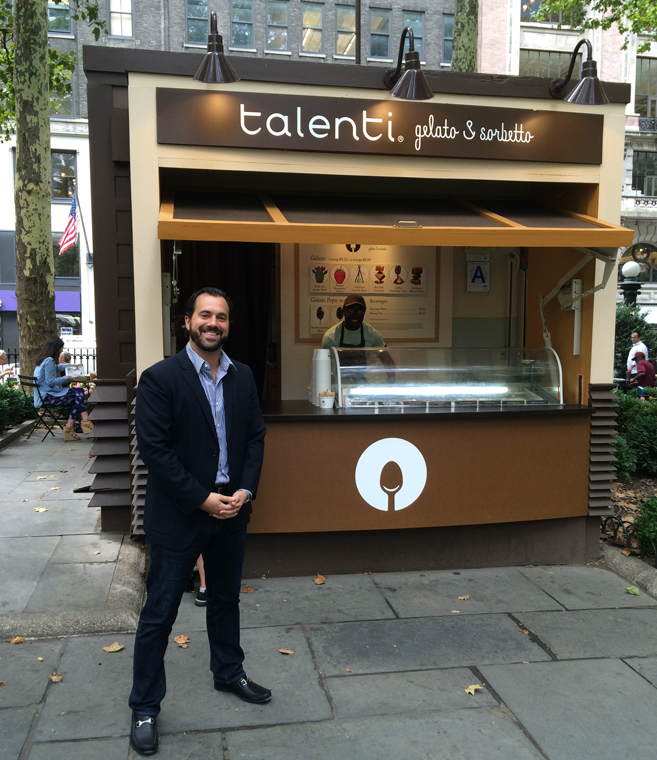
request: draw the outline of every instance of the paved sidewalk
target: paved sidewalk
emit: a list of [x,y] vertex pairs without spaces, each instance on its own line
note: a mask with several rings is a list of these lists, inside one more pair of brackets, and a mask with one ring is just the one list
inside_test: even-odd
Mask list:
[[43,431],[37,430],[29,440],[24,436],[0,451],[0,632],[0,639],[19,633],[30,636],[61,635],[135,629],[142,593],[143,553],[137,543],[119,534],[99,534],[100,509],[88,507],[92,493],[74,493],[77,488],[92,483],[93,477],[88,471],[93,458],[88,457],[93,441],[86,437],[74,442],[64,442],[59,431],[42,442]]
[[[248,674],[274,689],[272,703],[256,707],[212,690],[204,611],[193,606],[193,595],[186,593],[172,634],[189,636],[188,649],[171,645],[167,653],[168,692],[159,721],[161,740],[159,758],[174,760],[544,760],[616,760],[629,754],[652,759],[657,745],[657,601],[643,591],[636,597],[625,592],[630,583],[602,566],[565,566],[331,576],[319,587],[310,577],[244,580],[256,591],[242,596],[243,639]],[[128,743],[130,713],[127,707],[134,637],[131,632],[0,642],[0,760],[124,760],[135,757]],[[118,538],[98,536],[85,499],[59,499],[27,484],[42,483],[25,475],[27,451],[46,451],[28,443],[0,453],[1,474],[11,502],[3,498],[3,535],[0,555],[1,599],[22,613],[31,608],[57,615],[53,602],[80,605],[91,587],[108,596],[111,586],[87,555],[103,557],[107,566],[120,554]],[[87,444],[74,444],[79,471],[73,474],[67,445],[51,445],[48,455],[29,471],[60,475],[60,482],[85,482]],[[9,542],[30,539],[6,561]],[[116,640],[125,647],[117,653],[102,651]],[[51,580],[59,565],[69,569],[80,568]],[[47,504],[48,513],[33,513],[34,505]],[[61,683],[50,682],[50,673],[62,674]],[[483,687],[470,696],[465,690],[473,684]],[[14,509],[26,509],[19,521]],[[87,602],[96,610],[98,596]]]

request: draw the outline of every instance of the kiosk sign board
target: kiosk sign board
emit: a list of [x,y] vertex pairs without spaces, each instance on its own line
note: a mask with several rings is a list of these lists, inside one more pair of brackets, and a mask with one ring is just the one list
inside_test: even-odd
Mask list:
[[423,102],[342,98],[157,88],[157,131],[159,144],[190,145],[303,151],[550,162],[597,165],[602,161],[603,115]]

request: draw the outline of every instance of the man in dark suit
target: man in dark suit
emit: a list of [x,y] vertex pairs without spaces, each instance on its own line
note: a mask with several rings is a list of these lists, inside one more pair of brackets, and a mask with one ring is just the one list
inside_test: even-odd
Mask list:
[[272,692],[247,678],[243,666],[244,653],[240,646],[239,603],[242,564],[252,500],[256,494],[263,459],[265,427],[252,374],[246,365],[231,361],[222,349],[229,333],[231,302],[227,295],[216,288],[204,288],[191,296],[184,310],[189,342],[183,351],[143,371],[137,389],[136,428],[140,454],[149,471],[143,525],[151,546],[151,564],[147,581],[147,600],[140,617],[135,643],[133,688],[128,702],[133,712],[130,744],[142,755],[154,754],[158,747],[156,720],[166,690],[164,656],[179,604],[197,557],[203,555],[207,580],[207,626],[215,690],[233,693],[249,703],[269,702]]

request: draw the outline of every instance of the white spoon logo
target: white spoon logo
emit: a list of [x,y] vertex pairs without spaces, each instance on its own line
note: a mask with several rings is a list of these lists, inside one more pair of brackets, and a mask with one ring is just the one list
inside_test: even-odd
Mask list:
[[[423,492],[427,477],[427,468],[425,460],[418,448],[406,440],[398,438],[386,438],[378,441],[368,447],[359,458],[355,472],[356,485],[361,496],[370,506],[382,511],[399,511],[413,504]],[[393,462],[394,467],[385,467]]]

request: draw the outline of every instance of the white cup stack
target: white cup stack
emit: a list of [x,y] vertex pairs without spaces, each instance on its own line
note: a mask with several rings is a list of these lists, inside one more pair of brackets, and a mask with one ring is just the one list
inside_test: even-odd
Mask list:
[[330,349],[315,349],[313,353],[312,370],[312,403],[316,406],[320,406],[319,394],[323,391],[330,390],[331,384],[330,353]]

